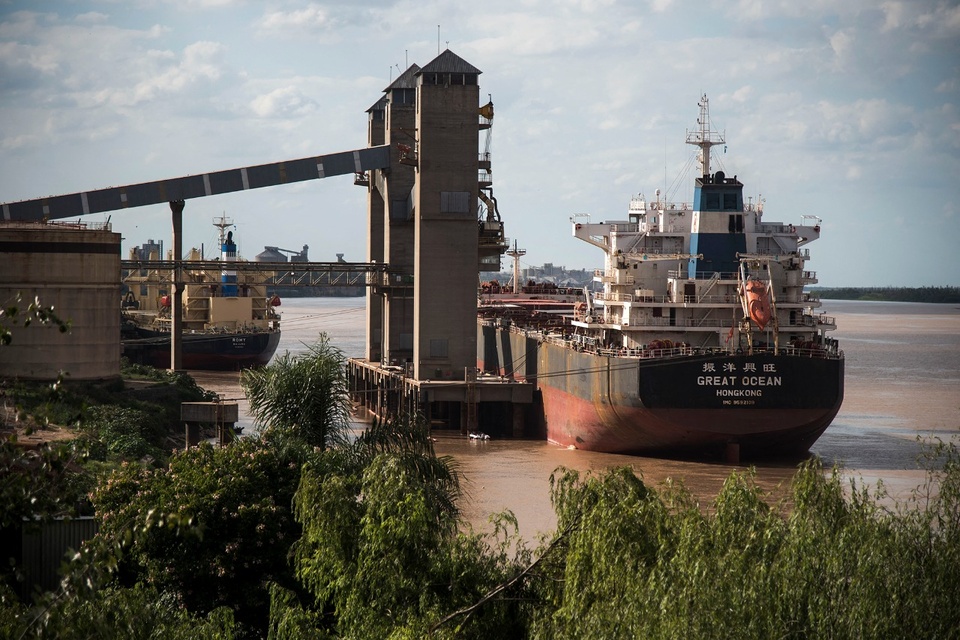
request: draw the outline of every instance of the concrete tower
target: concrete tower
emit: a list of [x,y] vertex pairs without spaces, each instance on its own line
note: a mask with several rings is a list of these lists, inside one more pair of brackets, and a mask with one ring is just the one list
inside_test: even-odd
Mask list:
[[[358,184],[365,184],[368,188],[367,249],[367,262],[385,263],[384,250],[384,203],[381,190],[372,185],[371,174],[380,178],[380,171],[372,171],[367,174],[358,174],[356,180]],[[366,289],[366,332],[365,359],[372,362],[380,362],[382,358],[383,308],[383,297],[368,285]],[[376,146],[385,144],[385,131],[386,97],[381,97],[368,111],[368,146]]]
[[463,380],[467,369],[476,367],[476,328],[478,253],[478,194],[479,94],[478,77],[481,72],[447,49],[417,73],[417,107],[416,114],[418,177],[415,185],[414,322],[414,378],[419,379]]
[[414,273],[414,186],[417,180],[416,75],[421,67],[413,64],[386,88],[386,144],[390,144],[391,166],[389,175],[383,186],[383,195],[386,207],[384,223],[384,258],[394,271],[391,281],[384,289],[384,338],[383,361],[387,364],[401,365],[412,360],[414,352],[414,306],[412,281]]

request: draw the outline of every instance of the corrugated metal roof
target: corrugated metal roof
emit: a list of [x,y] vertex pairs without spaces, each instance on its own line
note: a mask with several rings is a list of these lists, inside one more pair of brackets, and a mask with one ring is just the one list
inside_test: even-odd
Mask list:
[[419,73],[454,73],[477,74],[483,73],[481,71],[455,54],[451,50],[447,49],[422,68]]
[[386,101],[386,96],[382,97],[369,108],[367,109],[367,113],[378,111],[382,111],[386,109],[387,99]]
[[389,86],[384,89],[384,93],[394,89],[416,89],[416,74],[420,71],[420,67],[416,64],[413,64],[392,82]]

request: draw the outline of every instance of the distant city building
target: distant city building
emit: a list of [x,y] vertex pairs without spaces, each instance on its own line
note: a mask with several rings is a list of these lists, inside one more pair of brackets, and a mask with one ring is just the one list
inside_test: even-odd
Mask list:
[[[585,269],[569,270],[562,266],[558,266],[551,263],[544,263],[541,267],[532,266],[522,269],[520,275],[521,285],[531,280],[540,283],[547,282],[555,284],[560,287],[570,287],[581,288],[586,286],[593,290],[593,283],[594,271]],[[512,284],[513,271],[501,271],[490,278],[504,285]]]

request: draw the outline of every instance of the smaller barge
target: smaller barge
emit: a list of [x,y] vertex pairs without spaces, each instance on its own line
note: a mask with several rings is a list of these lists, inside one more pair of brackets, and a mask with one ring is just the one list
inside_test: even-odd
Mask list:
[[[214,224],[220,231],[221,258],[222,268],[218,271],[184,268],[183,275],[186,281],[183,295],[182,366],[189,370],[233,370],[266,365],[275,353],[280,339],[279,296],[267,296],[266,285],[245,274],[238,278],[237,271],[229,267],[237,258],[237,250],[231,231],[225,230],[233,224],[228,218],[221,217],[214,220]],[[125,274],[124,280],[127,290],[121,301],[121,354],[132,362],[162,368],[169,368],[171,360],[171,299],[168,285],[161,282],[157,274],[145,269]],[[185,262],[202,261],[203,257],[197,249],[191,249]]]

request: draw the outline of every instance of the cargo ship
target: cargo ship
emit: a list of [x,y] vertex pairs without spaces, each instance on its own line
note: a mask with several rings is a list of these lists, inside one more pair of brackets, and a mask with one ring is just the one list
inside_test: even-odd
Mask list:
[[[266,365],[275,353],[280,339],[279,296],[268,295],[266,286],[251,274],[239,275],[229,266],[237,260],[237,248],[231,231],[226,231],[233,223],[224,216],[214,220],[214,226],[220,229],[220,267],[215,270],[204,268],[183,268],[185,284],[182,299],[182,366],[189,370],[233,370]],[[171,301],[169,282],[160,277],[160,269],[147,268],[124,274],[125,291],[121,303],[121,355],[132,362],[168,369],[171,362]],[[203,260],[202,251],[190,250],[184,262],[210,263]],[[143,257],[147,263],[159,259],[159,255]],[[134,260],[144,256],[131,255]]]
[[804,268],[810,252],[806,246],[821,235],[820,219],[805,215],[797,225],[764,220],[764,200],[744,199],[744,184],[720,170],[711,172],[710,147],[725,144],[724,136],[711,129],[708,99],[702,96],[697,129],[687,132],[686,142],[699,148],[698,169],[691,202],[670,202],[657,191],[654,199],[633,196],[625,220],[592,223],[587,215],[571,217],[573,236],[605,252],[605,268],[595,273],[594,282],[603,288],[568,303],[567,312],[543,310],[544,294],[503,295],[479,294],[478,368],[486,372],[535,383],[539,402],[537,416],[548,440],[559,445],[594,451],[648,455],[699,456],[713,452],[732,460],[785,456],[806,453],[835,417],[843,400],[844,356],[836,340],[828,336],[836,321],[818,311],[821,301],[804,287],[817,282],[816,274]]

